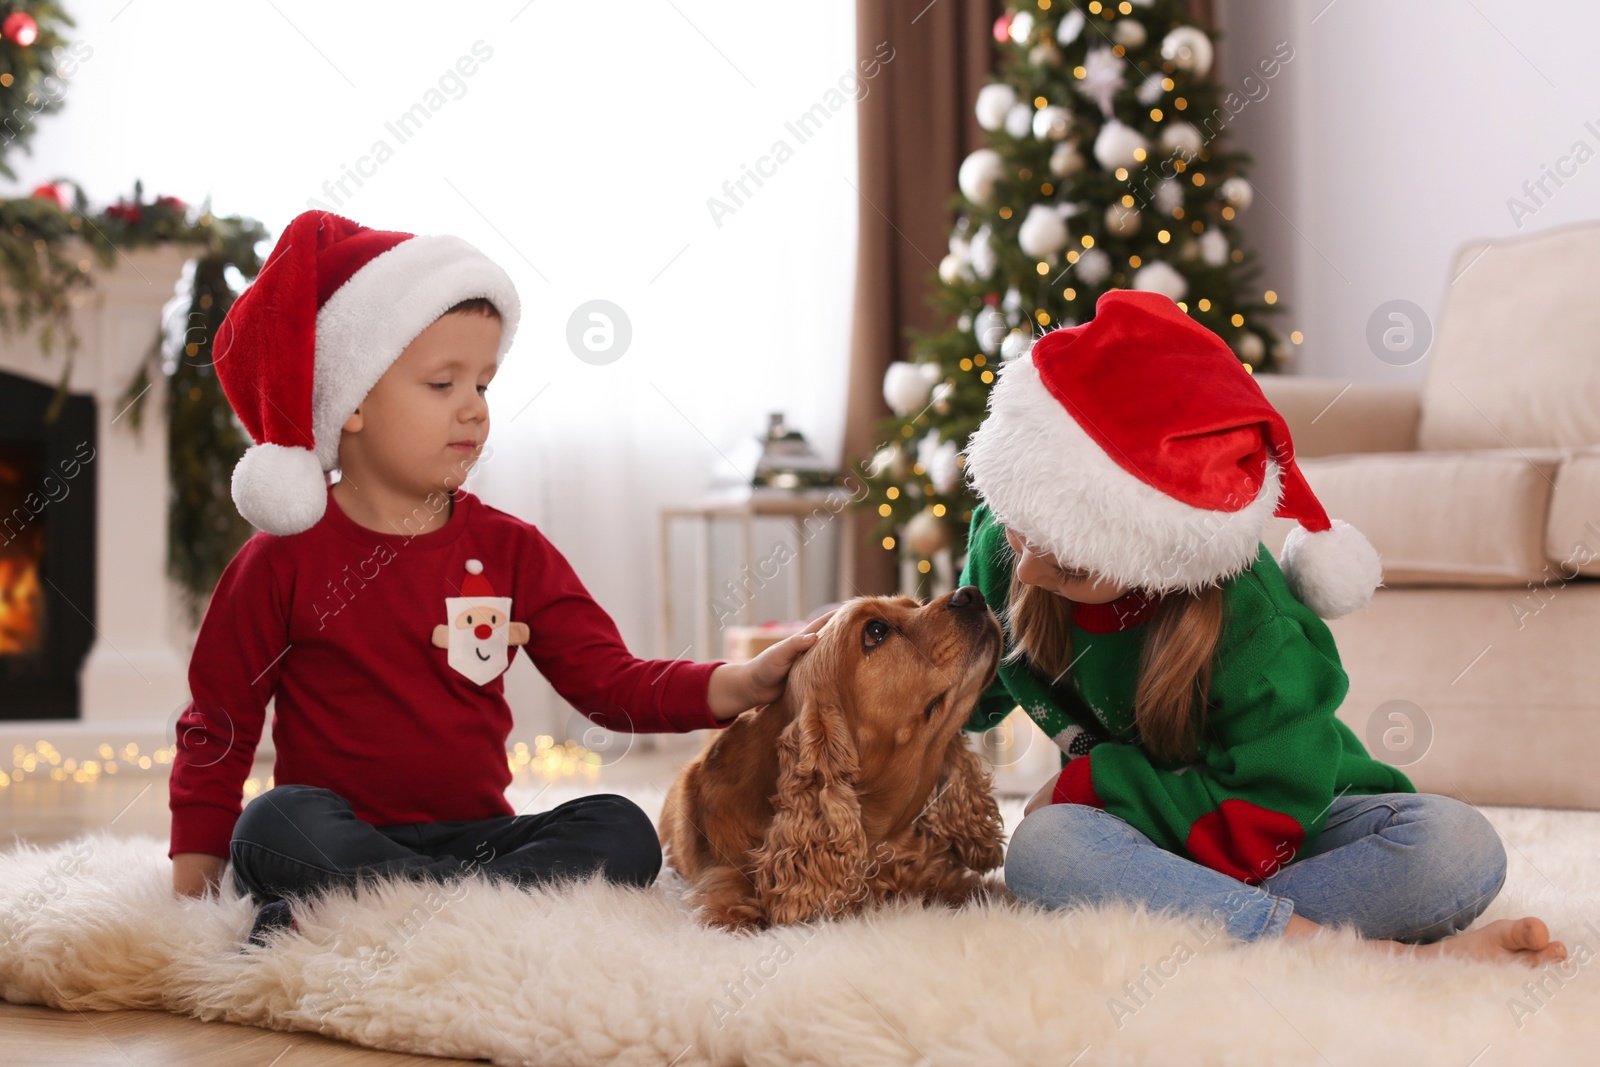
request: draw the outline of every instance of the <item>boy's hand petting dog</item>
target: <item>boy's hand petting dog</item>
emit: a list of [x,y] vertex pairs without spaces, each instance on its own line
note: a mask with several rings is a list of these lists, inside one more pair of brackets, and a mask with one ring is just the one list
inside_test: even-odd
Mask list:
[[818,633],[836,611],[830,611],[811,622],[804,630],[772,645],[747,662],[721,665],[712,673],[707,698],[708,704],[715,718],[721,721],[733,718],[747,710],[774,702],[783,694],[787,676],[796,659],[816,643]]

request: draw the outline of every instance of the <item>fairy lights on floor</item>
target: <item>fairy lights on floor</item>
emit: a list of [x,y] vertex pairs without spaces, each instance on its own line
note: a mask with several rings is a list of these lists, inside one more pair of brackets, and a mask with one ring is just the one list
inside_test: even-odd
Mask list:
[[[39,740],[31,750],[21,743],[13,747],[13,765],[9,772],[0,769],[0,792],[28,780],[89,784],[107,776],[148,771],[173,762],[176,752],[175,743],[144,754],[136,743],[129,742],[119,749],[101,742],[95,750],[98,758],[77,759],[64,756],[49,740]],[[601,755],[570,739],[558,744],[551,735],[539,735],[531,748],[526,742],[518,742],[505,754],[513,775],[524,774],[546,780],[580,777],[593,782],[601,767]],[[246,798],[273,787],[274,779],[269,775],[265,780],[252,776],[243,783]],[[439,763],[442,767],[450,755],[441,748]]]

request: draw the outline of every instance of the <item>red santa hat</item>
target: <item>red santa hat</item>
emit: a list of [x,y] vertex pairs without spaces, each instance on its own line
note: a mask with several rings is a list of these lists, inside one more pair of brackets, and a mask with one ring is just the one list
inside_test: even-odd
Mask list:
[[1067,566],[1084,568],[1123,585],[1159,592],[1199,590],[1245,570],[1255,561],[1266,523],[1274,515],[1299,521],[1285,542],[1281,567],[1295,596],[1323,618],[1339,617],[1365,605],[1383,577],[1378,555],[1364,536],[1347,522],[1330,520],[1295,463],[1288,426],[1226,343],[1158,293],[1112,289],[1099,298],[1092,321],[1045,333],[1027,354],[1003,364],[988,401],[989,412],[966,448],[966,473],[997,519]]
[[227,398],[254,442],[233,470],[232,495],[242,516],[261,530],[284,536],[313,526],[324,513],[327,488],[325,473],[337,467],[341,427],[392,363],[418,335],[457,302],[478,297],[489,299],[500,313],[502,330],[496,362],[503,360],[516,331],[521,306],[513,283],[505,271],[467,242],[457,237],[374,230],[327,211],[307,211],[294,218],[283,232],[256,279],[233,304],[219,330],[215,345],[215,368]]
[[459,596],[463,598],[484,599],[492,599],[496,597],[491,584],[487,578],[483,576],[483,563],[476,558],[465,561],[465,568],[468,573],[461,584]]

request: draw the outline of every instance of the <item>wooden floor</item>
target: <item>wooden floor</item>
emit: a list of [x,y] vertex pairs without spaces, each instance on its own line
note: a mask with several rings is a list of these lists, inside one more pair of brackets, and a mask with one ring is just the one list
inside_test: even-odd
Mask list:
[[[79,1012],[0,1002],[0,1064],[87,1067],[202,1067],[292,1067],[309,1064],[369,1067],[409,1064],[446,1064],[476,1062],[375,1051],[305,1033],[275,1031],[145,1011]],[[170,830],[166,774],[159,769],[143,773],[102,777],[88,784],[29,777],[0,791],[0,847],[22,842],[47,846],[108,826],[120,835],[167,836]],[[662,779],[669,782],[674,768],[686,758],[679,752],[637,754],[623,767],[607,768],[607,780],[613,789],[629,781]],[[260,764],[251,772],[265,783],[272,767]]]
[[0,1062],[10,1065],[70,1065],[74,1067],[239,1067],[293,1067],[312,1064],[345,1067],[386,1067],[405,1064],[455,1064],[481,1062],[408,1055],[375,1051],[305,1033],[288,1033],[222,1023],[208,1023],[167,1013],[138,1011],[72,1012],[0,1002]]

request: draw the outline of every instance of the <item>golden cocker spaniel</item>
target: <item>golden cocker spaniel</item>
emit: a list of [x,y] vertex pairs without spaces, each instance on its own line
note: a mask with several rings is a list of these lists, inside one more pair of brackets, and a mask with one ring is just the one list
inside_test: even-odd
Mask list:
[[1003,828],[988,773],[960,730],[998,668],[1002,645],[1000,626],[975,587],[962,587],[923,606],[908,597],[861,597],[843,604],[821,630],[815,645],[796,660],[779,701],[742,714],[678,774],[666,799],[659,830],[669,863],[692,884],[691,898],[704,922],[725,927],[766,926],[843,915],[899,894],[956,905],[988,889],[982,874],[1003,864]]

